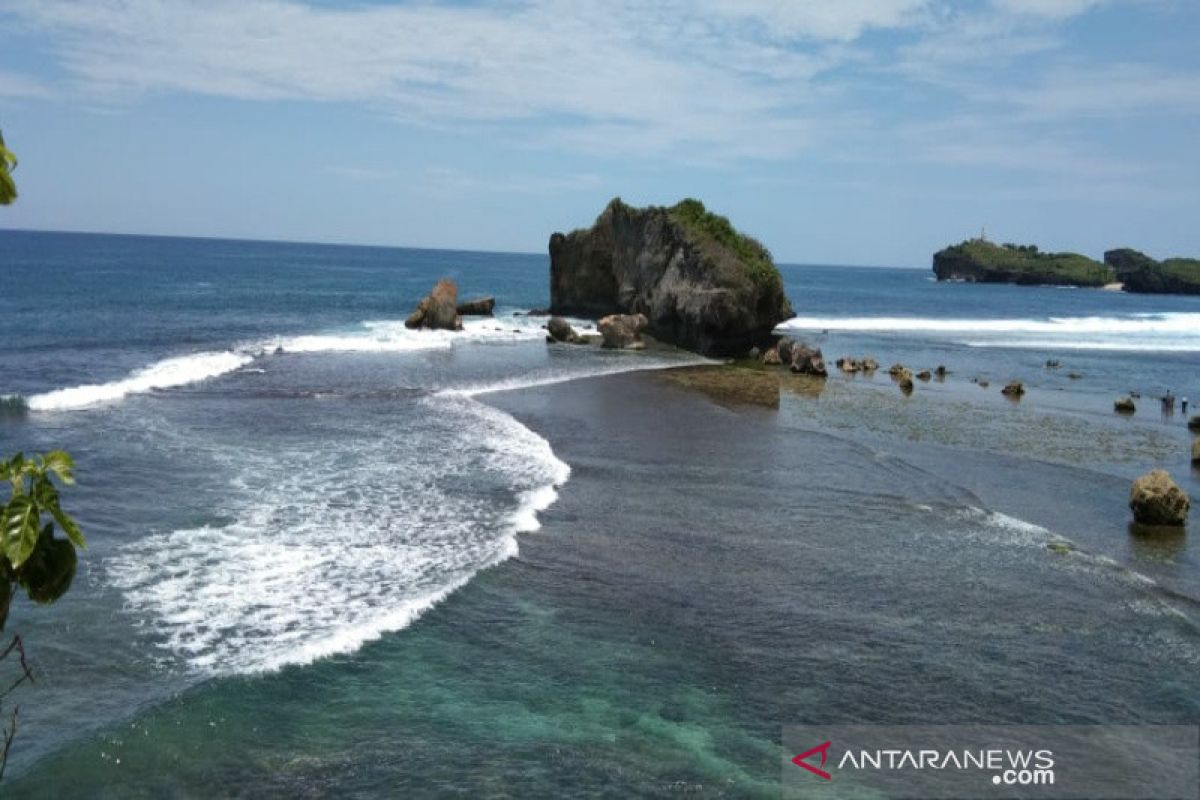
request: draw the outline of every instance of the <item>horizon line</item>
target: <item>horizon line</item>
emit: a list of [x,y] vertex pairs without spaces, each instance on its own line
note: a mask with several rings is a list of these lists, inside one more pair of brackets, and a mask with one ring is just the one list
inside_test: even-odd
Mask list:
[[[12,228],[0,226],[0,232],[86,236],[107,236],[137,238],[171,239],[246,243],[382,249],[493,255],[540,256],[548,258],[548,253],[535,252],[424,246],[333,241],[299,240],[272,238],[256,238],[237,236],[148,233],[84,230],[71,230],[47,228]],[[842,264],[794,261],[776,261],[776,267],[821,267],[865,269],[909,270],[920,271],[926,268],[900,265],[868,264]]]

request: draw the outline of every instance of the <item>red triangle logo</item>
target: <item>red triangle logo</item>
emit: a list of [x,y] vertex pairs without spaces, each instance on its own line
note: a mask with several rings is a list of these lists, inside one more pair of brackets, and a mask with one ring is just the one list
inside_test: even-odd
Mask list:
[[792,763],[808,771],[825,780],[831,780],[831,774],[807,762],[807,759],[818,754],[820,755],[820,766],[823,767],[826,763],[828,750],[831,745],[831,741],[827,741],[822,744],[812,748],[796,756],[792,759]]

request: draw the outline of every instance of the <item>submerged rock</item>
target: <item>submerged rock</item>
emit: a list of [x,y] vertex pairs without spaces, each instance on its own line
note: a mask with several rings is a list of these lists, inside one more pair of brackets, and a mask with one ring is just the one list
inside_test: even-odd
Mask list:
[[899,363],[894,363],[889,369],[889,375],[895,377],[900,375],[907,370],[904,365]]
[[492,316],[495,304],[495,300],[493,296],[489,296],[464,302],[457,306],[457,313],[461,316]]
[[698,200],[685,200],[672,207],[633,208],[614,198],[590,228],[552,235],[549,245],[551,264],[551,309],[561,315],[645,314],[648,333],[657,339],[707,355],[741,355],[751,347],[769,345],[775,325],[793,316],[780,276],[766,247],[736,231],[727,219],[708,212]]
[[1188,429],[1193,432],[1200,433],[1200,415],[1195,415],[1190,418],[1188,422]]
[[1191,459],[1193,466],[1200,466],[1200,437],[1199,439],[1194,440],[1192,446]]
[[646,329],[648,322],[646,317],[641,314],[614,314],[603,317],[598,321],[597,326],[603,338],[603,347],[613,349],[641,349],[645,346],[641,334]]
[[657,372],[661,377],[679,386],[700,391],[716,402],[725,405],[753,405],[771,408],[779,408],[780,378],[778,372],[728,365],[674,368]]
[[440,279],[428,295],[419,302],[417,307],[405,322],[405,326],[410,329],[421,328],[458,330],[462,328],[461,318],[457,311],[457,286],[451,279]]
[[1119,397],[1114,403],[1114,411],[1118,413],[1128,414],[1132,414],[1136,412],[1136,406],[1133,400],[1128,397]]
[[913,373],[908,368],[903,368],[897,373],[893,373],[893,377],[897,378],[897,383],[900,389],[906,394],[911,394],[914,388],[913,377]]
[[938,365],[935,370],[935,375],[939,378],[943,378],[948,374],[947,368],[943,365]]
[[928,370],[922,370],[921,372],[917,373],[916,377],[921,380],[927,382],[932,379],[932,373]]
[[1021,397],[1025,392],[1023,385],[1020,381],[1012,380],[1001,390],[1002,394],[1009,397]]
[[1157,469],[1139,478],[1132,484],[1129,506],[1137,523],[1155,526],[1181,526],[1185,524],[1190,507],[1190,501],[1187,494],[1174,482],[1165,470]]

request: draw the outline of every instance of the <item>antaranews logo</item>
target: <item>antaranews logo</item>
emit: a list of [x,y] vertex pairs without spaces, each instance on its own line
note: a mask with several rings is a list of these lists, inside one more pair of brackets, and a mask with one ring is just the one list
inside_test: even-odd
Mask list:
[[1005,725],[899,726],[836,725],[830,726],[786,726],[783,731],[782,786],[784,797],[815,799],[863,795],[896,800],[1116,800],[1200,800],[1200,726],[1031,726]]

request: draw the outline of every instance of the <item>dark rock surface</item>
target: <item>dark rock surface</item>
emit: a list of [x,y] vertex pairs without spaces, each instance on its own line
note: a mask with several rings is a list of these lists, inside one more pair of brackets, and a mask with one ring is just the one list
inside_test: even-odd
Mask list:
[[646,316],[650,336],[707,355],[741,355],[754,346],[769,347],[775,325],[794,315],[769,252],[755,241],[735,232],[726,219],[708,213],[698,201],[684,201],[673,207],[633,208],[614,198],[590,228],[552,235],[549,245],[551,264],[551,310],[557,315],[600,316],[618,313],[640,313]]

